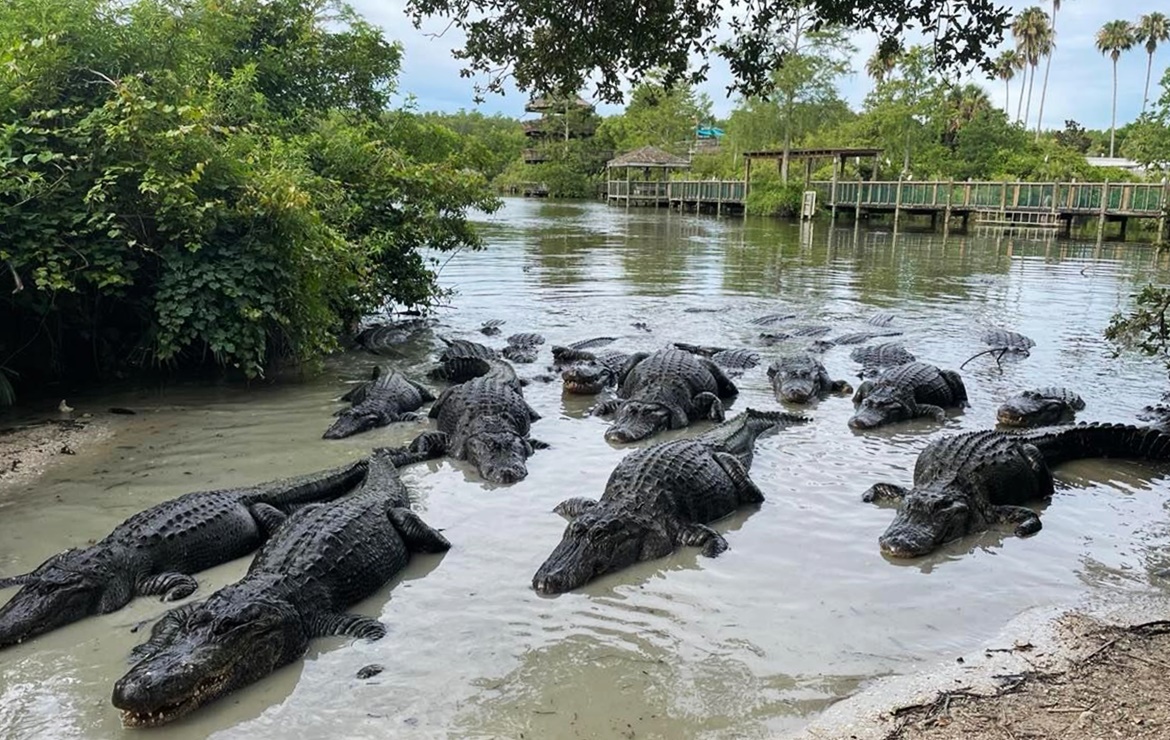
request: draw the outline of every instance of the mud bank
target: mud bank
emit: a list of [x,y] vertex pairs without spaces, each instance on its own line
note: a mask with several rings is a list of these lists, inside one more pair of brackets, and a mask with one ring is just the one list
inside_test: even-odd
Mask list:
[[98,443],[107,439],[113,434],[109,421],[93,418],[73,419],[61,418],[24,422],[0,428],[0,493],[31,482],[52,466],[68,459],[72,456],[89,451]]

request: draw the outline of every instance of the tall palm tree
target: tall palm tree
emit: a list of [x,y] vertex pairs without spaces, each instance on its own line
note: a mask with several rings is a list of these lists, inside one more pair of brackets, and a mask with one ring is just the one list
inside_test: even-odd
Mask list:
[[865,66],[866,73],[880,85],[895,69],[902,52],[901,48],[895,47],[885,47],[879,46],[869,58]]
[[1144,115],[1148,101],[1148,93],[1153,57],[1159,43],[1170,41],[1170,20],[1164,14],[1157,12],[1141,15],[1133,29],[1135,43],[1144,43],[1148,55],[1147,70],[1143,99],[1142,111]]
[[1046,56],[1046,67],[1042,87],[1042,91],[1038,115],[1036,131],[1036,136],[1038,141],[1042,125],[1043,114],[1046,97],[1046,92],[1053,53],[1055,48],[1056,25],[1056,18],[1061,6],[1061,0],[1052,0],[1053,9],[1050,27],[1050,48],[1049,52]]
[[1103,55],[1107,54],[1112,58],[1113,75],[1112,117],[1111,122],[1109,158],[1114,157],[1117,89],[1117,62],[1122,51],[1130,50],[1134,43],[1134,27],[1126,20],[1114,20],[1105,23],[1098,31],[1096,35],[1096,47]]
[[1029,67],[1027,105],[1022,120],[1026,129],[1028,123],[1035,75],[1040,59],[1051,51],[1052,35],[1049,17],[1039,6],[1032,6],[1020,12],[1011,26],[1019,50],[1024,56]]
[[1016,49],[1006,49],[995,59],[995,75],[1005,83],[1005,102],[1004,109],[1005,115],[1010,116],[1009,110],[1010,102],[1010,82],[1018,71],[1023,69],[1025,62],[1023,57]]

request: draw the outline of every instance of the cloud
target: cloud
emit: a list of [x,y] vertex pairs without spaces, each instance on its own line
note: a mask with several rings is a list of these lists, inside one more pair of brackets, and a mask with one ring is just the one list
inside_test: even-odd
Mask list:
[[[400,99],[413,94],[420,110],[456,111],[463,109],[521,117],[528,96],[509,84],[505,95],[488,94],[481,105],[474,102],[476,79],[460,77],[461,62],[451,55],[462,43],[464,37],[452,27],[439,37],[447,22],[438,18],[425,20],[422,30],[415,29],[405,11],[405,1],[350,0],[357,11],[404,46],[404,60],[399,82]],[[1064,0],[1057,18],[1057,48],[1053,57],[1043,120],[1046,128],[1059,128],[1070,118],[1089,128],[1105,129],[1109,127],[1112,90],[1112,64],[1095,49],[1094,35],[1103,23],[1120,17],[1132,21],[1155,5],[1148,0],[1113,0],[1107,3],[1096,0]],[[1133,120],[1140,112],[1147,57],[1143,46],[1123,54],[1118,64],[1117,125]],[[872,34],[858,34],[852,39],[858,48],[853,64],[855,73],[838,81],[844,98],[857,109],[873,83],[864,75],[864,63],[877,44]],[[711,57],[708,79],[699,89],[711,97],[717,116],[727,116],[736,100],[725,91],[732,81],[729,69],[722,60]],[[1158,82],[1170,63],[1170,44],[1155,54],[1151,98],[1158,98]],[[987,88],[996,104],[1003,100],[1003,83],[972,77],[968,79]],[[1034,123],[1045,68],[1042,62],[1034,86],[1032,109]],[[1010,113],[1015,113],[1015,101],[1023,75],[1012,81]],[[605,115],[620,112],[621,106],[600,104],[597,111]],[[1017,11],[1036,2],[1009,2]],[[1042,3],[1047,12],[1051,12],[1051,3]]]

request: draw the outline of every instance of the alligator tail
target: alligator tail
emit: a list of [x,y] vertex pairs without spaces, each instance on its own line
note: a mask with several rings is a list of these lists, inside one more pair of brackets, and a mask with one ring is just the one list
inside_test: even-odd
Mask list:
[[753,446],[758,436],[767,432],[777,431],[810,421],[808,417],[781,411],[765,411],[749,408],[706,433],[704,438],[727,449],[738,456],[750,458]]
[[429,377],[454,383],[462,383],[478,377],[485,376],[492,370],[492,366],[488,360],[480,358],[469,357],[448,358],[428,373]]
[[255,501],[271,504],[278,507],[333,500],[347,493],[364,481],[368,468],[368,460],[363,459],[351,464],[259,485],[253,488]]
[[1069,460],[1088,458],[1123,458],[1158,461],[1170,461],[1170,435],[1153,427],[1110,423],[1089,423],[1046,432],[1040,431],[1024,434],[1040,451],[1049,465]]

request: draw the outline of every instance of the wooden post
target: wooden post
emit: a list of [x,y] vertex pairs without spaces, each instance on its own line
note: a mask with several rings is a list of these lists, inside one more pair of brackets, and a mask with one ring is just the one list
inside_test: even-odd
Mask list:
[[900,173],[896,188],[895,199],[894,228],[894,232],[897,232],[900,216],[903,182],[904,174]]
[[806,157],[805,162],[805,167],[804,190],[808,190],[811,180],[813,157]]
[[1164,178],[1162,191],[1160,201],[1159,216],[1157,230],[1157,245],[1164,245],[1166,241],[1167,212],[1170,207],[1170,179]]
[[832,177],[830,187],[830,196],[831,223],[835,224],[837,205],[837,192],[839,171],[844,165],[843,157],[838,156],[834,156],[833,160]]
[[629,210],[632,198],[631,177],[631,171],[629,167],[625,167],[626,179],[626,201],[625,206],[627,211]]
[[744,193],[743,194],[745,205],[748,193],[750,180],[751,168],[752,161],[750,157],[745,157]]
[[862,182],[859,171],[859,177],[857,183],[856,201],[855,210],[855,225],[859,223],[860,219],[860,214],[862,195]]
[[947,185],[946,200],[944,219],[944,240],[948,234],[949,236],[949,227],[951,216],[951,205],[953,193],[953,180],[949,180]]
[[1016,183],[1014,187],[1013,204],[1014,209],[1019,207],[1020,184]]
[[1097,235],[1097,244],[1099,245],[1103,240],[1106,218],[1106,211],[1108,203],[1108,194],[1109,182],[1107,179],[1102,186]]

